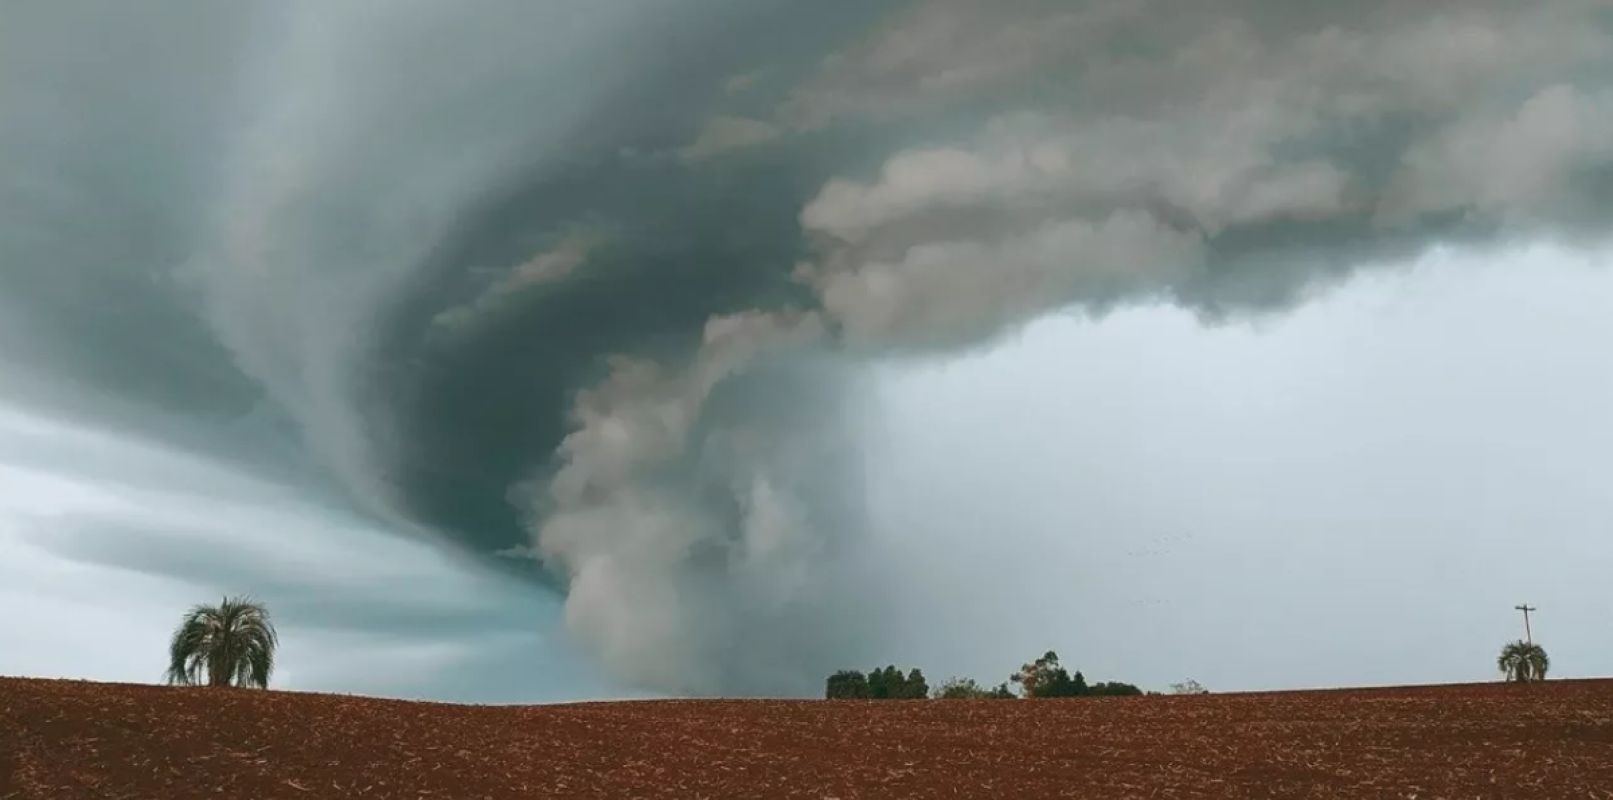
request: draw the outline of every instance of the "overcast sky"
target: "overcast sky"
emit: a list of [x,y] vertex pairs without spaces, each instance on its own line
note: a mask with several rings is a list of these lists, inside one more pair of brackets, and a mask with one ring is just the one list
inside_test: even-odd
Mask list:
[[[1613,259],[1538,246],[1485,256],[1446,252],[1356,281],[1292,313],[1211,327],[1172,307],[1135,308],[1096,319],[1058,315],[985,352],[883,367],[868,455],[869,484],[891,571],[924,579],[893,580],[892,599],[909,625],[885,647],[887,659],[998,681],[1019,661],[1052,647],[1096,679],[1127,679],[1156,689],[1189,677],[1222,690],[1490,679],[1497,645],[1522,633],[1516,603],[1539,605],[1534,627],[1562,676],[1607,675],[1613,666],[1607,569],[1613,566],[1613,382],[1601,343],[1613,340]],[[182,608],[225,591],[255,591],[280,613],[285,649],[277,684],[295,688],[506,702],[632,694],[592,671],[559,629],[558,598],[360,521],[303,505],[276,488],[221,477],[216,465],[11,409],[0,415],[0,641],[0,673],[147,681],[160,676],[163,640]]]
[[1096,677],[1242,688],[1482,678],[1529,600],[1562,675],[1605,671],[1592,576],[1605,564],[1608,370],[1600,369],[1613,224],[1613,14],[1602,0],[1362,0],[1353,3],[1006,0],[483,0],[472,11],[430,0],[7,3],[0,45],[0,672],[152,680],[161,673],[164,636],[188,604],[246,592],[269,602],[286,635],[279,686],[481,701],[640,695],[814,695],[833,669],[891,661],[990,680],[1051,646]]
[[1157,307],[1125,311],[1097,321],[1062,316],[1035,324],[1014,342],[977,356],[893,370],[884,393],[888,431],[874,460],[881,528],[902,541],[903,560],[930,582],[922,602],[936,629],[914,632],[908,649],[982,678],[1003,676],[1002,655],[1052,648],[1093,677],[1161,686],[1189,677],[1223,690],[1490,679],[1499,644],[1524,634],[1517,603],[1535,604],[1534,633],[1551,651],[1554,674],[1595,677],[1613,672],[1613,641],[1605,633],[1613,602],[1604,577],[1613,563],[1613,379],[1602,342],[1613,342],[1613,259],[1546,248],[1524,248],[1494,255],[1436,254],[1410,267],[1366,277],[1288,315],[1208,328],[1176,309]]

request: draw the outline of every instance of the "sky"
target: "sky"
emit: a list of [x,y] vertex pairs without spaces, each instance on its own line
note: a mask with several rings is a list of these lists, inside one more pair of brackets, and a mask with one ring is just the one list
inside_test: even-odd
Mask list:
[[[1052,647],[1095,679],[1127,679],[1158,690],[1189,677],[1220,690],[1488,680],[1495,646],[1521,634],[1520,602],[1541,607],[1532,622],[1561,676],[1601,676],[1613,671],[1613,643],[1601,633],[1613,607],[1602,578],[1612,561],[1613,381],[1594,342],[1613,341],[1613,257],[1538,245],[1490,255],[1445,251],[1351,283],[1292,313],[1210,326],[1170,306],[1140,307],[1097,317],[1057,314],[980,353],[881,364],[868,407],[867,486],[893,588],[884,607],[905,622],[877,656],[944,674],[1000,681],[1020,659]],[[364,521],[307,505],[281,486],[231,478],[227,470],[184,453],[11,409],[0,415],[0,584],[3,673],[154,682],[161,674],[160,647],[181,609],[224,592],[251,591],[275,611],[285,644],[276,686],[473,702],[514,702],[644,696],[605,677],[565,638],[557,595]]]
[[924,584],[911,598],[925,617],[967,636],[914,630],[899,648],[966,675],[1003,679],[1003,655],[1051,648],[1096,679],[1121,679],[1160,689],[1188,678],[1226,690],[1489,680],[1499,644],[1525,635],[1517,604],[1532,604],[1533,635],[1550,649],[1554,674],[1586,678],[1613,672],[1613,642],[1603,633],[1613,602],[1602,578],[1613,561],[1613,440],[1613,383],[1598,342],[1613,341],[1613,257],[1539,246],[1488,255],[1442,252],[1355,282],[1290,314],[1208,328],[1175,308],[1147,306],[1091,320],[1072,316],[1045,319],[996,349],[959,359],[891,367],[885,381],[874,493],[883,530]]
[[38,411],[0,410],[0,608],[0,636],[6,643],[0,674],[156,683],[166,668],[162,647],[185,609],[230,594],[245,594],[266,603],[283,637],[274,685],[298,689],[473,702],[531,702],[616,697],[624,691],[603,679],[569,648],[557,644],[558,600],[551,592],[472,563],[462,554],[404,535],[338,507],[316,505],[281,484],[237,476],[224,464],[123,435],[53,420]]
[[247,592],[271,604],[287,641],[276,686],[496,702],[653,695],[815,695],[828,671],[890,661],[989,680],[1052,645],[1096,678],[1248,688],[1482,678],[1519,602],[1535,603],[1564,675],[1605,671],[1589,623],[1600,603],[1585,579],[1605,558],[1605,372],[1596,369],[1613,231],[1613,16],[1598,0],[1330,4],[889,0],[804,5],[783,0],[488,0],[470,13],[435,2],[116,2],[9,4],[0,57],[0,549],[0,672],[154,680],[165,632],[190,603]]

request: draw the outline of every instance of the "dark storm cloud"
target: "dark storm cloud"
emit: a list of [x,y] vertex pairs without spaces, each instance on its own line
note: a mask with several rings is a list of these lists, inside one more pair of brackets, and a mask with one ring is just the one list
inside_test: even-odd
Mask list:
[[0,177],[0,334],[33,385],[85,386],[181,414],[293,422],[312,460],[365,511],[403,530],[430,531],[520,573],[519,554],[533,554],[566,600],[572,631],[628,681],[678,691],[800,691],[825,668],[867,652],[882,623],[854,611],[879,592],[874,567],[858,559],[856,444],[859,358],[976,346],[1044,313],[1165,298],[1211,318],[1287,307],[1366,265],[1414,254],[1439,241],[1603,237],[1613,190],[1613,19],[1594,2],[1280,3],[1043,2],[621,2],[498,2],[464,13],[415,4],[23,8],[0,36],[0,145],[21,169]]
[[247,33],[244,16],[209,3],[170,4],[170,14],[110,1],[65,5],[49,3],[9,3],[0,37],[0,148],[8,163],[0,182],[0,305],[8,324],[1,332],[11,373],[29,367],[52,376],[99,384],[144,401],[222,413],[239,412],[251,403],[252,383],[231,366],[226,351],[184,298],[173,270],[186,259],[204,227],[206,178],[226,140],[223,118]]
[[513,584],[502,591],[450,600],[427,593],[411,597],[397,593],[396,576],[372,577],[359,574],[332,581],[345,565],[326,562],[322,556],[292,552],[270,541],[256,545],[207,539],[204,531],[138,527],[124,518],[55,520],[47,532],[38,532],[26,538],[41,550],[73,562],[166,577],[188,584],[233,586],[240,592],[272,600],[277,619],[302,629],[328,629],[444,639],[476,639],[492,633],[524,632],[531,627],[530,611],[519,602],[521,593]]

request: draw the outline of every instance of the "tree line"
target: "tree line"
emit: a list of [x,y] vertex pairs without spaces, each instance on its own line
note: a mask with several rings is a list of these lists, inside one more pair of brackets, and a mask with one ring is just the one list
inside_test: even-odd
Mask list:
[[[196,605],[185,615],[171,638],[167,679],[170,684],[268,688],[279,640],[266,607],[245,597],[226,597],[217,605]],[[1003,683],[987,688],[968,678],[951,678],[932,689],[918,667],[904,672],[892,665],[867,672],[840,670],[827,678],[825,697],[832,699],[997,699],[1142,695],[1143,691],[1133,684],[1118,682],[1089,683],[1079,669],[1072,674],[1062,666],[1056,653],[1051,651],[1023,665]],[[1529,683],[1545,679],[1551,664],[1545,649],[1531,640],[1507,643],[1497,660],[1497,667],[1508,682]],[[1171,685],[1171,694],[1207,694],[1206,688],[1190,680]]]
[[[1056,652],[1048,651],[1043,656],[1025,664],[1005,682],[989,689],[968,678],[950,678],[932,691],[920,669],[914,668],[904,673],[894,665],[874,669],[867,673],[855,670],[840,670],[827,678],[825,694],[827,699],[979,699],[1051,698],[1143,695],[1143,691],[1135,685],[1121,682],[1102,682],[1090,684],[1079,670],[1072,674],[1060,664]],[[1010,682],[1018,687],[1018,692],[1010,688]]]

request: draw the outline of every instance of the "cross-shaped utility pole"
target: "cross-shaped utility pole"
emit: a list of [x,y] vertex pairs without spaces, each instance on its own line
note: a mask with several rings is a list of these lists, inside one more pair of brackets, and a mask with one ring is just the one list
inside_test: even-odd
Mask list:
[[1529,614],[1538,609],[1527,604],[1522,604],[1514,607],[1523,613],[1526,629],[1527,642],[1532,645],[1532,633],[1530,629]]

